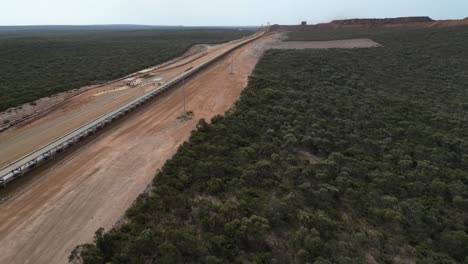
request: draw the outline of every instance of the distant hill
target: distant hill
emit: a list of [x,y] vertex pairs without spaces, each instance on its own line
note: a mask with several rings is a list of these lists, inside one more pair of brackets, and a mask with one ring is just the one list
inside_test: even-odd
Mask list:
[[309,31],[327,29],[348,29],[371,28],[410,28],[408,27],[417,28],[425,28],[444,27],[464,25],[468,25],[468,18],[461,20],[434,20],[426,16],[420,17],[408,17],[386,18],[356,19],[333,20],[331,23],[323,23],[312,25],[273,25],[272,30],[283,31]]
[[91,30],[89,31],[98,30],[139,30],[162,29],[201,29],[205,28],[209,29],[218,28],[225,28],[230,29],[234,28],[245,29],[255,29],[259,27],[251,26],[207,26],[187,27],[180,25],[173,26],[161,25],[143,25],[121,24],[113,24],[111,25],[42,25],[20,26],[0,26],[0,32],[8,32],[31,31],[84,31]]
[[418,23],[435,22],[430,17],[424,16],[426,17],[401,17],[395,18],[373,19],[356,19],[336,20],[332,21],[331,24],[346,25],[378,25],[399,24]]
[[45,25],[23,26],[0,26],[0,32],[5,32],[5,31],[9,32],[14,31],[41,31],[45,30],[62,31],[71,31],[94,30],[130,30],[153,29],[166,29],[183,28],[183,26],[157,26],[139,25],[135,25],[123,24],[121,25],[76,25],[78,26],[70,25]]

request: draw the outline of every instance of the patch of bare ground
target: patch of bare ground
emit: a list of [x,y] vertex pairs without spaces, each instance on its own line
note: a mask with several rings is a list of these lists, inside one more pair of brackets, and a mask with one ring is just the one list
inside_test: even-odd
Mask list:
[[[265,37],[243,47],[214,64],[186,83],[187,110],[194,112],[191,120],[176,120],[182,114],[182,89],[174,88],[125,118],[117,125],[100,134],[84,145],[43,167],[15,187],[15,183],[0,192],[0,197],[8,197],[0,206],[0,263],[66,263],[68,254],[76,245],[92,241],[94,233],[99,227],[110,228],[121,218],[125,211],[152,181],[156,171],[162,167],[166,160],[173,156],[181,143],[187,140],[200,118],[209,120],[215,115],[224,113],[233,105],[246,85],[248,78],[271,38]],[[232,60],[234,74],[230,74]]]
[[347,39],[345,40],[321,41],[288,41],[275,43],[271,45],[271,48],[278,49],[331,49],[336,48],[341,49],[364,48],[368,48],[383,47],[380,44],[370,39]]
[[[70,99],[80,94],[89,90],[102,90],[105,92],[115,88],[117,82],[117,86],[121,86],[125,84],[125,79],[128,77],[138,78],[141,73],[136,72],[120,79],[115,80],[97,85],[86,86],[39,99],[33,102],[28,103],[15,107],[10,108],[3,112],[0,112],[0,132],[5,130],[13,126],[42,116],[55,109],[59,108]],[[201,53],[206,54],[206,50],[212,50],[222,45],[197,44],[193,46],[186,52],[182,55],[178,57],[158,65],[142,71],[144,72],[150,70],[160,69],[169,65],[172,65],[180,61],[184,62],[185,59]]]
[[405,246],[400,249],[400,250],[399,254],[393,259],[393,263],[398,264],[412,264],[416,263],[415,249],[412,247],[408,245]]
[[320,162],[323,159],[307,151],[303,150],[299,150],[298,153],[298,154],[300,158],[309,162],[313,164]]
[[371,253],[367,253],[365,256],[366,262],[368,264],[378,264],[378,263],[372,255]]
[[211,203],[219,206],[222,205],[222,202],[216,197],[208,195],[199,195],[195,197],[195,200],[200,201],[207,201]]
[[66,92],[56,94],[52,96],[42,98],[37,100],[33,102],[28,103],[15,107],[10,108],[3,112],[0,112],[0,132],[29,119],[35,118],[46,114],[52,110],[57,108],[65,102],[71,98],[81,93],[94,88],[98,87],[98,85],[93,85],[71,90]]
[[[155,88],[160,84],[168,81],[185,72],[188,68],[197,66],[213,58],[236,44],[231,42],[211,47],[209,52],[196,53],[179,60],[171,64],[166,64],[141,71],[138,73],[102,86],[84,91],[74,96],[68,100],[51,109],[26,120],[0,133],[0,166],[4,166],[12,162],[83,125],[107,112],[111,111],[123,104],[130,101]],[[126,85],[132,88],[125,89]],[[135,83],[138,79],[139,83]]]

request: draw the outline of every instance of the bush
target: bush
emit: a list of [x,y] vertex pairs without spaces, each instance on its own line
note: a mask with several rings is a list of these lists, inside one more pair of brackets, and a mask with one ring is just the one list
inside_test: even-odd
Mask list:
[[[467,255],[467,214],[465,202],[468,198],[468,170],[466,159],[468,153],[466,91],[468,64],[468,27],[456,27],[445,29],[395,30],[346,33],[339,31],[327,33],[339,37],[369,35],[386,47],[371,49],[333,50],[268,51],[261,60],[236,106],[223,118],[218,117],[210,124],[202,120],[188,143],[183,144],[172,159],[168,160],[154,181],[154,191],[138,200],[128,213],[128,223],[118,230],[109,231],[105,240],[83,251],[82,257],[97,256],[88,263],[102,260],[96,252],[113,252],[106,260],[115,263],[137,262],[143,258],[155,262],[160,258],[193,263],[215,262],[230,263],[361,263],[369,262],[390,263],[405,258],[421,263],[462,263]],[[151,230],[154,245],[174,244],[170,250],[153,247],[154,251],[145,251],[138,239],[144,230]],[[310,32],[300,35],[318,39],[319,33]],[[304,158],[304,152],[319,158],[313,161]],[[420,58],[431,59],[430,64]]]
[[3,61],[0,65],[0,111],[58,93],[93,84],[97,84],[112,80],[171,59],[183,53],[195,44],[204,43],[220,43],[240,38],[253,32],[248,30],[241,31],[232,29],[201,29],[194,29],[102,30],[104,29],[63,31],[59,30],[19,31],[0,31],[0,57]]

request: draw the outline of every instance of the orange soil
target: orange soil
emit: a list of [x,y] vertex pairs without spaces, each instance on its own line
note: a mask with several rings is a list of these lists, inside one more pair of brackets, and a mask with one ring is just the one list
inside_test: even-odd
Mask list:
[[323,23],[312,25],[276,25],[272,26],[272,31],[307,31],[322,30],[343,29],[347,29],[388,28],[434,28],[455,26],[468,25],[468,19],[458,20],[432,20],[429,18],[425,19],[424,17],[420,18],[404,17],[403,18],[385,19],[356,19],[336,20],[329,23]]
[[327,49],[338,48],[343,49],[362,48],[366,48],[383,47],[378,43],[374,42],[373,40],[367,39],[347,39],[345,40],[321,41],[295,41],[279,42],[271,45],[271,48],[278,49]]
[[[24,122],[1,133],[0,134],[0,168],[14,161],[75,129],[131,100],[136,98],[151,89],[156,88],[156,84],[137,88],[132,88],[121,90],[119,88],[126,85],[129,81],[123,80],[100,87],[88,90],[74,97],[65,103],[46,114],[28,122]],[[187,70],[187,68],[193,67],[209,60],[236,44],[234,43],[227,43],[210,48],[208,52],[202,56],[195,54],[175,63],[146,73],[143,75],[153,74],[166,82]],[[137,74],[134,78],[140,77]]]
[[[186,121],[176,120],[182,110],[181,88],[176,88],[149,103],[122,121],[121,125],[115,125],[77,149],[39,169],[33,175],[18,180],[0,192],[1,197],[8,197],[0,206],[0,263],[66,263],[68,254],[77,244],[90,242],[95,231],[100,227],[108,229],[119,219],[135,199],[150,183],[156,172],[177,150],[178,146],[187,139],[200,118],[211,119],[214,115],[223,113],[233,105],[246,85],[249,76],[267,44],[272,41],[272,37],[264,37],[239,49],[187,82],[187,109],[194,112],[193,120]],[[65,109],[77,109],[81,102],[93,104],[93,98],[87,93],[77,97],[76,101]],[[49,120],[65,115],[60,110],[47,116],[42,120]],[[232,55],[234,59],[234,75],[230,75]],[[34,128],[29,124],[23,128],[25,133]]]
[[[114,83],[121,83],[121,79],[120,79],[105,83],[106,84],[87,86],[52,95],[53,96],[41,98],[31,103],[27,103],[17,107],[13,107],[3,112],[0,112],[0,131],[4,131],[13,126],[29,121],[33,120],[48,113],[53,110],[58,108],[75,96],[91,89],[110,87]],[[201,54],[205,54],[207,49],[214,50],[220,45],[197,44],[190,48],[187,52],[182,55],[152,68],[160,68],[169,65],[175,65],[182,61],[187,61],[186,58],[193,58],[195,54]],[[134,73],[129,76],[137,76],[142,74]],[[4,125],[6,120],[10,122],[6,125]],[[127,76],[122,79],[129,77]]]

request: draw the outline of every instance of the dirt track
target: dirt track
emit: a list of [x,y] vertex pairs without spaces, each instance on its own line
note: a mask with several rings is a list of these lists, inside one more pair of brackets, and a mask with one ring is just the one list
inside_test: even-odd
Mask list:
[[[122,82],[118,80],[114,80],[105,84],[87,86],[52,95],[53,96],[41,98],[31,103],[27,103],[17,107],[13,107],[3,112],[0,112],[0,131],[7,129],[16,123],[24,122],[24,120],[34,119],[38,116],[44,115],[66,103],[72,98],[79,94],[92,89],[94,90],[102,88],[112,88],[112,84]],[[199,44],[195,45],[182,55],[160,65],[158,66],[163,68],[166,64],[171,66],[179,64],[178,62],[184,62],[200,54],[202,55],[223,45],[222,44],[218,45]],[[6,120],[11,121],[10,125],[4,125]],[[138,75],[138,73],[134,73],[133,75]],[[127,78],[125,77],[121,79]]]
[[272,48],[281,49],[329,49],[338,48],[342,49],[361,48],[366,48],[381,47],[381,45],[369,39],[348,39],[346,40],[320,41],[295,41],[279,42],[273,45],[272,44]]
[[[247,83],[247,79],[264,50],[268,48],[291,48],[278,43],[280,36],[276,35],[260,39],[236,51],[187,82],[187,109],[194,112],[194,119],[183,122],[177,119],[182,110],[182,94],[180,88],[173,89],[143,107],[80,147],[36,171],[29,177],[17,180],[5,189],[0,191],[0,197],[7,198],[0,205],[0,263],[66,263],[68,254],[77,244],[90,242],[95,231],[100,227],[108,229],[118,220],[135,199],[149,184],[157,171],[177,150],[178,146],[187,139],[200,118],[211,119],[214,115],[222,113],[229,109],[237,99]],[[40,119],[18,128],[21,133],[13,134],[13,138],[38,130],[43,123],[51,126],[60,118],[74,113],[77,109],[81,110],[103,102],[98,103],[93,99],[98,98],[112,101],[112,97],[125,95],[125,90],[99,94],[114,89],[109,87],[90,90],[78,96],[65,108],[54,111]],[[234,75],[230,75],[232,58],[234,58]],[[178,72],[173,72],[165,77],[175,76]],[[48,133],[55,132],[46,126]],[[185,62],[180,62],[185,70]],[[137,94],[143,91],[135,90]]]
[[[0,134],[0,167],[4,166],[52,141],[57,138],[116,108],[121,105],[134,99],[146,92],[157,87],[156,84],[134,88],[130,88],[125,85],[129,82],[124,80],[86,91],[74,97],[64,104],[49,113],[30,122],[27,122],[12,128]],[[234,45],[234,43],[227,43],[211,47],[206,53],[200,54],[195,54],[173,64],[154,70],[148,70],[136,75],[132,79],[139,79],[143,75],[149,75],[149,79],[157,77],[159,82],[166,82],[184,72],[187,68],[196,66],[216,56]]]
[[[119,125],[100,135],[82,147],[66,155],[61,159],[37,171],[36,174],[0,192],[2,197],[9,197],[0,206],[0,263],[66,263],[66,259],[71,249],[78,244],[91,241],[93,234],[99,227],[110,228],[151,181],[155,173],[176,151],[179,145],[188,138],[200,118],[208,120],[213,116],[224,112],[231,107],[247,83],[247,79],[267,44],[273,40],[270,36],[256,41],[238,50],[198,75],[187,83],[187,109],[194,112],[194,119],[183,122],[176,119],[182,112],[181,88],[174,89],[158,98],[127,118]],[[234,56],[234,75],[230,74],[231,56]],[[30,129],[28,124],[24,130],[26,134]],[[53,112],[44,119],[54,117]],[[61,116],[60,111],[54,116]],[[88,95],[87,100],[94,99]],[[81,102],[77,101],[75,107]]]

